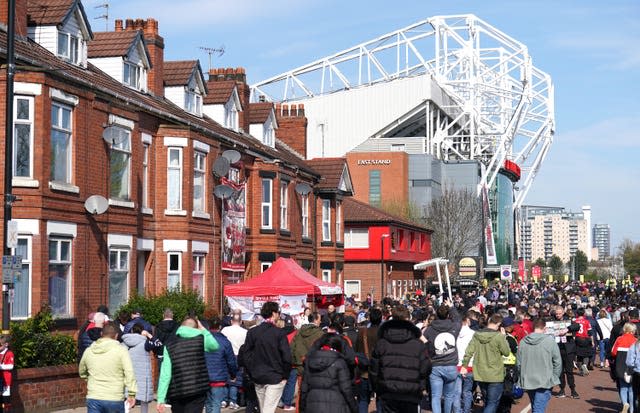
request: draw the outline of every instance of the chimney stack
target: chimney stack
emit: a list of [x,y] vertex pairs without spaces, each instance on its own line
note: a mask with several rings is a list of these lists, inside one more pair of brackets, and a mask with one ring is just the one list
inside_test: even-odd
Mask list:
[[307,129],[308,121],[305,115],[303,104],[276,104],[275,110],[278,127],[276,130],[276,138],[282,141],[292,148],[306,159],[307,155],[306,147],[307,143]]

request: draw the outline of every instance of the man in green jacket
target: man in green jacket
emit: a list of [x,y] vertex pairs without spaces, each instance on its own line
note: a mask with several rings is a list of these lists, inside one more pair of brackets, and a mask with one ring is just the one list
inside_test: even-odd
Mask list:
[[128,350],[119,343],[116,339],[118,332],[113,324],[109,323],[103,327],[102,336],[85,350],[79,364],[79,373],[80,377],[87,380],[87,397],[86,401],[88,413],[92,413],[104,411],[124,412],[124,392],[126,387],[128,393],[126,401],[131,408],[135,405],[135,397],[137,390],[137,384]]
[[520,343],[517,355],[517,365],[520,372],[519,383],[520,387],[526,391],[531,401],[532,413],[543,413],[551,397],[551,389],[555,386],[560,384],[560,376],[563,366],[560,351],[552,336],[544,334],[545,328],[545,322],[542,318],[534,321],[534,332],[524,338]]
[[212,335],[196,317],[186,317],[174,335],[165,343],[157,394],[157,413],[163,413],[166,405],[167,400],[171,403],[173,411],[188,411],[199,412],[203,410],[207,394],[210,388],[204,353],[218,350],[219,344]]
[[481,388],[486,396],[485,406],[482,413],[495,413],[503,392],[505,373],[504,369],[503,356],[509,356],[510,350],[508,343],[506,339],[504,330],[501,326],[503,319],[502,315],[495,313],[489,319],[487,327],[475,333],[467,348],[464,356],[462,360],[460,372],[465,377],[467,373],[466,367],[473,356],[473,368],[474,380],[478,381]]

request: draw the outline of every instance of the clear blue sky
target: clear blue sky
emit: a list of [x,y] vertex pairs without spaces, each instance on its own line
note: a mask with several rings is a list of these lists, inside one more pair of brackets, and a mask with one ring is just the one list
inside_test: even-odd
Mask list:
[[[213,67],[246,67],[250,84],[436,15],[463,14],[471,13],[528,46],[534,65],[552,76],[555,85],[556,133],[554,144],[524,203],[559,206],[578,212],[582,205],[592,205],[592,223],[608,223],[612,229],[612,254],[625,237],[640,243],[640,43],[640,0],[603,1],[583,0],[564,1],[552,0],[460,0],[356,1],[314,0],[180,0],[119,0],[110,2],[110,31],[116,18],[156,18],[165,41],[165,59],[170,60],[199,59],[204,70],[208,69],[208,55],[198,47],[225,47],[225,55],[214,58]],[[95,7],[105,0],[83,0],[94,31],[105,31],[105,20],[93,20],[105,10]]]

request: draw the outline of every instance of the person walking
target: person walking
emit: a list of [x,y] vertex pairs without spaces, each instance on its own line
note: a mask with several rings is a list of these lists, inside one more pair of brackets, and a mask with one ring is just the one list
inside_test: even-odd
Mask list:
[[632,391],[635,396],[634,401],[630,406],[632,412],[640,412],[640,351],[640,339],[634,345],[630,346],[628,351],[626,360],[626,364],[629,368],[633,370],[632,381]]
[[[210,387],[205,404],[206,413],[220,413],[224,401],[227,396],[227,390],[226,386],[229,380],[235,380],[238,371],[236,356],[234,355],[231,342],[224,335],[220,333],[221,323],[220,318],[216,317],[209,321],[209,328],[211,333],[221,347],[218,351],[210,352],[205,352],[205,357],[209,380]],[[234,410],[240,407],[232,403],[229,407]]]
[[[473,393],[474,381],[472,369],[472,358],[467,366],[467,373],[465,377],[459,374],[456,379],[453,406],[455,413],[471,413],[473,405]],[[470,328],[470,311],[463,316],[461,329],[457,338],[457,352],[459,360],[458,369],[462,367],[462,360],[469,344],[474,335],[475,331]]]
[[400,305],[393,308],[392,313],[392,319],[382,324],[378,331],[378,340],[371,356],[370,377],[375,391],[381,400],[382,413],[399,413],[417,411],[421,399],[426,389],[426,377],[428,377],[428,363],[425,344],[420,340],[421,332],[410,320],[410,314],[405,306]]
[[248,331],[245,344],[244,366],[248,369],[248,373],[255,384],[255,388],[261,413],[274,413],[282,394],[286,382],[290,374],[292,363],[291,351],[285,331],[274,325],[280,316],[279,304],[275,302],[266,302],[261,309],[261,315],[264,320],[260,325]]
[[575,399],[579,399],[579,395],[576,390],[575,385],[575,380],[573,371],[574,367],[574,362],[576,354],[576,346],[574,338],[574,334],[580,329],[580,325],[572,322],[570,318],[565,313],[564,306],[558,305],[553,310],[553,316],[549,323],[557,327],[554,330],[555,340],[559,348],[563,363],[563,370],[560,377],[560,387],[556,397],[561,398],[567,397],[565,390],[567,384],[571,392],[569,396]]
[[334,334],[327,334],[319,339],[319,348],[310,352],[305,362],[300,393],[300,411],[307,413],[355,413],[359,410],[353,393],[351,375],[342,351],[345,344],[343,339],[339,336]]
[[[130,356],[126,348],[117,341],[118,332],[115,326],[111,323],[104,326],[102,332],[102,337],[85,350],[79,364],[79,376],[87,381],[87,391],[86,404],[88,413],[100,413],[106,411],[117,413],[124,413],[126,402],[130,408],[135,406],[135,398],[137,390],[137,384]],[[125,402],[124,390],[126,388],[127,396]]]
[[[237,361],[238,358],[239,350],[245,342],[247,333],[247,329],[242,326],[242,312],[238,309],[234,309],[230,318],[230,325],[222,328],[221,332],[230,342]],[[228,393],[221,407],[229,407],[234,408],[240,405],[239,394],[240,394],[238,390],[243,386],[243,380],[242,380],[244,373],[243,368],[240,368],[235,380],[231,381],[227,387]]]
[[598,316],[597,322],[602,332],[602,338],[599,342],[599,349],[600,367],[605,368],[609,366],[608,358],[606,360],[606,350],[609,346],[609,342],[613,325],[610,319],[606,310],[604,309],[599,311]]
[[130,333],[122,334],[122,343],[128,350],[133,366],[138,388],[136,395],[136,400],[140,402],[140,409],[141,413],[147,413],[149,404],[154,398],[154,388],[151,365],[150,352],[162,346],[161,342],[153,337],[151,333],[143,329],[142,324],[135,324],[132,328]]
[[503,318],[500,314],[496,313],[491,316],[488,321],[487,327],[475,333],[468,346],[465,353],[460,370],[460,374],[464,377],[467,373],[467,366],[471,358],[473,358],[473,368],[474,378],[479,384],[485,396],[485,406],[483,410],[484,413],[495,413],[502,395],[504,387],[505,370],[504,366],[503,357],[510,356],[510,350],[509,345],[505,337],[506,334],[504,329],[501,325]]
[[168,339],[165,344],[157,392],[157,413],[163,413],[168,402],[170,403],[172,413],[201,413],[204,407],[207,394],[210,388],[205,358],[205,351],[217,351],[220,346],[216,340],[197,318],[187,316],[176,331],[175,335]]
[[526,391],[531,403],[532,413],[544,413],[551,396],[551,389],[560,383],[560,375],[562,371],[562,360],[559,349],[554,340],[550,335],[545,334],[545,320],[538,319],[533,323],[534,332],[528,335],[521,340],[518,350],[516,360],[519,373],[519,386]]
[[[380,309],[376,308],[372,308],[369,312],[369,323],[368,327],[361,327],[358,331],[358,338],[355,345],[354,351],[358,354],[364,354],[367,359],[370,359],[378,339],[378,332],[382,319],[382,313]],[[358,389],[358,399],[359,413],[368,413],[368,409],[372,395],[371,386],[369,380],[368,368],[361,371],[361,380]]]
[[637,341],[635,336],[636,330],[635,324],[628,322],[623,327],[623,334],[617,338],[611,350],[611,354],[615,359],[615,376],[617,381],[620,399],[623,406],[622,412],[625,413],[629,412],[634,413],[634,395],[632,383],[633,370],[628,367],[627,359],[629,350],[637,345]]

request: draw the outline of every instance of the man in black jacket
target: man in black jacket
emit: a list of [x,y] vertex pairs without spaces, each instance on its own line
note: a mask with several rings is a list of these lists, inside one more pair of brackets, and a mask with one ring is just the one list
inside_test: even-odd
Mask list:
[[576,392],[573,366],[576,355],[575,333],[580,330],[580,325],[574,322],[565,314],[565,308],[561,305],[557,305],[553,310],[553,317],[550,322],[556,323],[560,323],[560,327],[555,330],[555,340],[558,345],[562,359],[563,369],[560,378],[560,390],[554,395],[559,398],[563,398],[567,397],[565,390],[567,384],[571,392],[570,397],[575,399],[579,399],[578,393]]
[[291,350],[285,332],[274,324],[280,315],[279,306],[274,302],[267,302],[262,306],[261,315],[264,320],[260,325],[248,331],[245,344],[244,364],[251,378],[254,382],[261,413],[274,413],[282,394],[285,385],[290,373],[292,364]]
[[397,413],[418,411],[418,406],[423,394],[426,390],[426,379],[428,371],[428,362],[426,358],[426,349],[420,338],[420,330],[409,321],[409,311],[403,306],[398,306],[393,309],[391,320],[382,324],[378,331],[378,339],[372,355],[370,377],[374,385],[374,389],[381,399],[382,413]]

